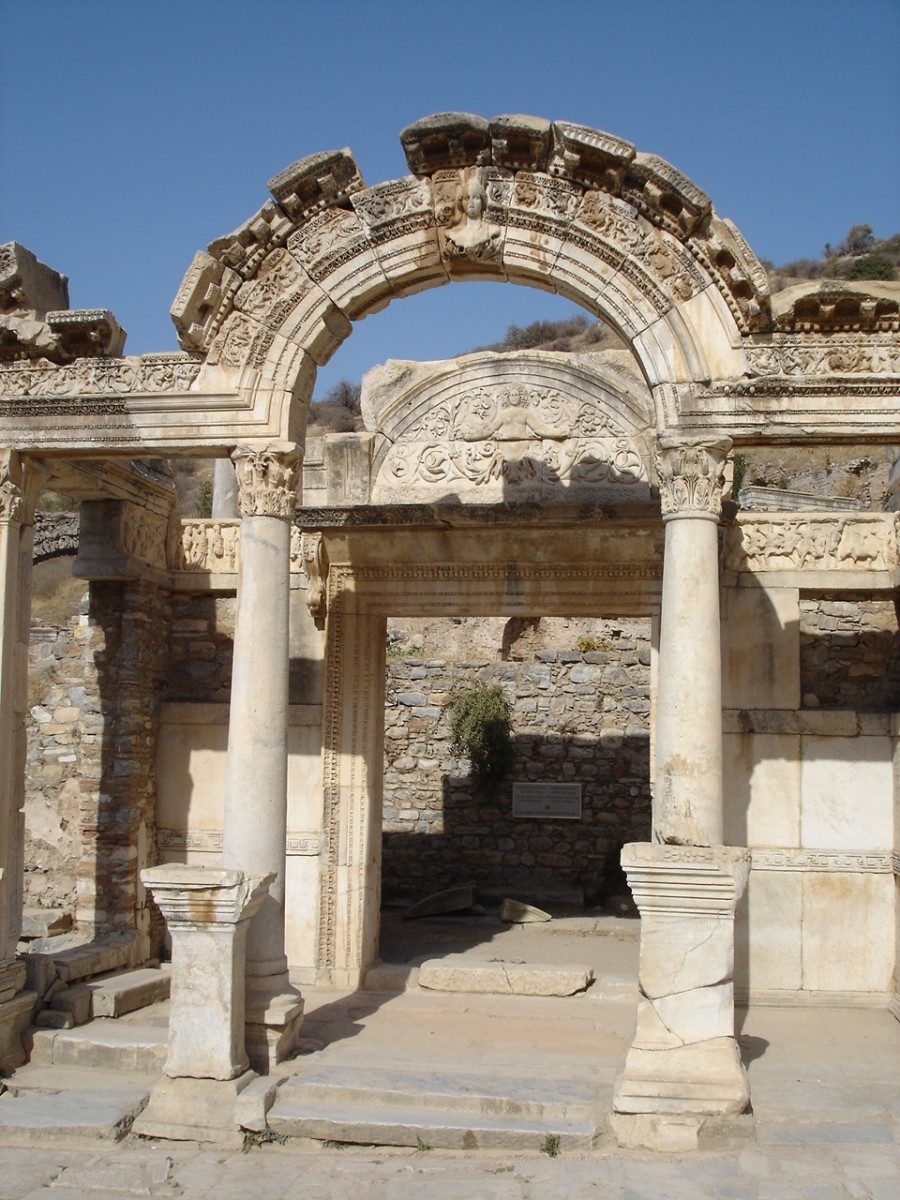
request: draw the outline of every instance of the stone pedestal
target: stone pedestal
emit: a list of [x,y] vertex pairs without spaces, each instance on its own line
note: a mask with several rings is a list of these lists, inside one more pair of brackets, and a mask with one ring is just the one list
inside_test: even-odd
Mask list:
[[172,971],[169,1048],[162,1081],[153,1089],[148,1106],[134,1127],[139,1134],[184,1139],[207,1139],[213,1131],[234,1131],[234,1099],[253,1079],[244,1045],[245,1013],[244,972],[248,923],[265,898],[273,876],[252,877],[235,870],[219,870],[175,864],[143,870],[142,881],[150,889],[165,918],[172,936]]
[[706,1116],[737,1115],[747,1110],[750,1091],[734,1034],[733,967],[733,911],[745,888],[749,870],[749,853],[745,848],[673,846],[637,842],[624,847],[621,860],[642,918],[637,1028],[613,1097],[615,1114],[661,1114]]
[[298,1039],[304,1000],[289,982],[284,939],[285,860],[287,811],[287,719],[288,697],[290,550],[291,523],[296,509],[299,456],[296,449],[283,447],[260,450],[240,449],[233,454],[240,492],[241,550],[225,794],[222,865],[247,871],[256,876],[271,875],[271,885],[251,925],[247,946],[246,1045],[253,1069],[264,1073],[293,1052]]

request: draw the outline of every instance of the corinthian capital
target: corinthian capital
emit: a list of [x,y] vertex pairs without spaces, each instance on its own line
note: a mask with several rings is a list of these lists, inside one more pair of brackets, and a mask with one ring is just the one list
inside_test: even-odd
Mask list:
[[232,454],[239,487],[240,513],[244,516],[264,515],[291,518],[295,515],[302,457],[298,446],[285,447],[267,447],[261,450],[239,447]]
[[0,449],[0,522],[6,524],[21,521],[24,516],[24,493],[21,486],[21,472],[18,468],[18,456],[13,452]]
[[679,439],[664,436],[660,438],[655,457],[664,520],[679,516],[691,516],[717,520],[721,513],[722,491],[724,479],[724,464],[732,443],[728,437],[719,438]]

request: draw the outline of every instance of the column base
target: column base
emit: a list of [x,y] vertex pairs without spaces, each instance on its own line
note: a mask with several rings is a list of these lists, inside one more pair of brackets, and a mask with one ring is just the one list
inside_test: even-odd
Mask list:
[[246,983],[245,1045],[251,1069],[263,1075],[273,1070],[277,1064],[292,1056],[297,1049],[304,1010],[304,998],[289,982],[285,973],[277,976],[247,976]]
[[28,1060],[28,1053],[24,1044],[24,1037],[31,1023],[32,1012],[38,998],[35,992],[21,991],[12,997],[0,1002],[0,1070],[9,1072],[23,1065]]
[[734,1036],[722,1036],[693,1044],[661,1049],[648,1050],[630,1047],[624,1069],[617,1082],[614,1093],[614,1112],[622,1114],[669,1114],[736,1115],[744,1112],[749,1104],[749,1085]]
[[140,1136],[165,1138],[175,1140],[212,1141],[227,1147],[242,1147],[244,1138],[236,1112],[239,1097],[257,1078],[256,1072],[250,1070],[233,1080],[219,1080],[163,1076],[153,1088],[147,1106],[133,1124],[132,1131]]
[[667,1154],[688,1152],[700,1149],[722,1151],[743,1149],[755,1138],[755,1124],[752,1114],[729,1116],[614,1113],[609,1118],[609,1128],[619,1146],[624,1149],[646,1149]]

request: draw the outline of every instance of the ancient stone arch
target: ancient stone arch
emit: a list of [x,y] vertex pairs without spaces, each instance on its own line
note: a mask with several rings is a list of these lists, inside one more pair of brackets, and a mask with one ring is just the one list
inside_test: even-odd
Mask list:
[[[261,1070],[291,1051],[301,1004],[288,979],[284,931],[290,578],[303,564],[313,616],[325,625],[322,826],[294,838],[311,867],[321,968],[342,983],[359,982],[371,960],[377,737],[373,731],[387,611],[444,611],[448,593],[476,610],[519,615],[562,603],[589,612],[631,604],[660,615],[653,842],[629,847],[625,862],[644,920],[646,952],[638,1030],[616,1100],[620,1114],[736,1112],[748,1099],[733,1035],[733,913],[750,871],[748,806],[736,824],[723,805],[723,731],[751,739],[738,775],[764,808],[766,798],[751,780],[769,736],[818,744],[835,730],[801,711],[797,662],[782,670],[772,649],[750,660],[737,632],[745,622],[764,647],[789,645],[804,589],[897,596],[897,520],[890,514],[841,515],[839,532],[810,514],[740,518],[727,529],[724,567],[718,551],[724,480],[731,445],[900,441],[900,290],[896,285],[817,282],[769,296],[764,272],[732,223],[718,216],[704,193],[666,162],[608,134],[566,122],[446,113],[413,124],[400,135],[411,174],[367,189],[347,149],[305,157],[270,181],[271,200],[238,229],[196,256],[172,305],[182,352],[123,358],[124,333],[108,311],[69,311],[64,281],[14,242],[0,249],[0,711],[0,1051],[12,1062],[32,1003],[17,959],[25,699],[23,679],[35,497],[47,485],[82,500],[80,570],[88,579],[127,580],[133,613],[149,596],[181,588],[239,587],[219,872],[207,907],[192,909],[192,890],[203,885],[164,866],[146,876],[170,922],[183,931],[209,923],[235,931],[255,913],[247,953],[247,1038],[233,978],[228,1047],[210,1047],[205,1069],[219,1079],[242,1068],[244,1043]],[[560,292],[611,323],[631,348],[636,374],[535,355],[499,363],[486,354],[396,381],[368,400],[367,433],[304,449],[306,412],[316,372],[363,316],[426,288],[463,280],[509,281]],[[879,816],[876,848],[844,820],[806,823],[845,843],[754,847],[765,872],[890,873],[883,757],[896,740],[896,723],[859,722],[854,736],[877,740]],[[231,456],[239,478],[240,517],[214,525],[171,520],[171,487],[136,461],[169,454]],[[129,854],[136,868],[120,889],[138,959],[149,948],[149,910],[137,868],[151,863],[153,820],[145,788]],[[660,967],[674,939],[696,961],[681,975]],[[101,904],[91,901],[85,921],[102,933]],[[865,993],[886,995],[883,973]],[[720,623],[720,587],[732,622]]]

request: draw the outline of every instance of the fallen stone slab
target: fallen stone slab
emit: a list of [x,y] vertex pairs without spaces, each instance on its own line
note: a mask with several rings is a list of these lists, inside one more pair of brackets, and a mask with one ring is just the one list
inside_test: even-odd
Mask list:
[[593,980],[592,967],[581,964],[532,964],[497,961],[474,961],[463,955],[449,955],[439,959],[430,959],[421,964],[419,971],[419,986],[426,989],[451,992],[511,994],[533,996],[569,996],[585,990]]
[[552,920],[551,915],[538,907],[510,898],[505,898],[500,911],[500,920],[509,923],[533,923],[548,922]]
[[477,902],[477,888],[473,885],[459,885],[429,895],[409,907],[403,914],[405,920],[428,916],[439,915],[471,909]]

